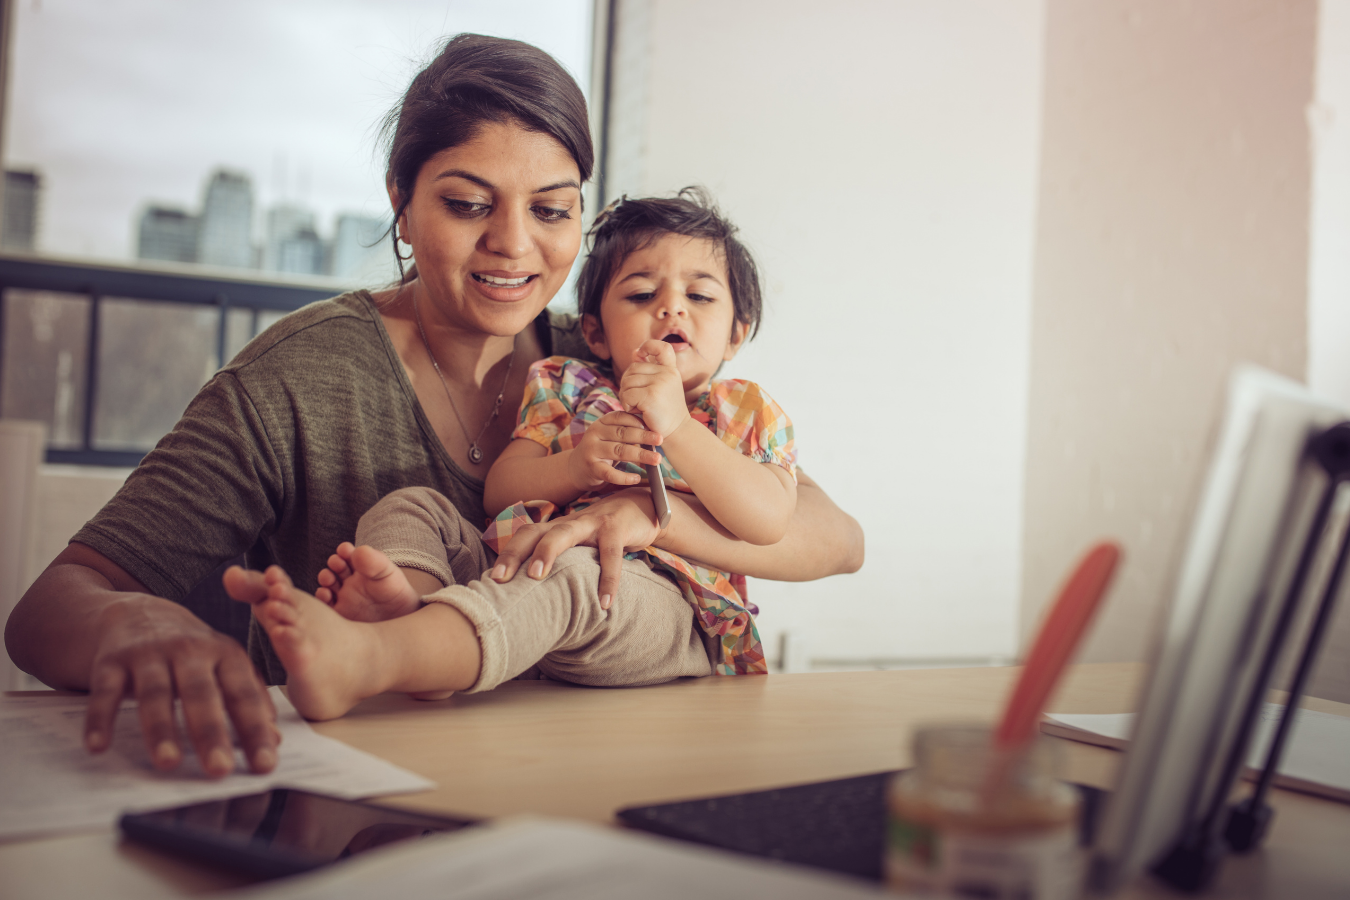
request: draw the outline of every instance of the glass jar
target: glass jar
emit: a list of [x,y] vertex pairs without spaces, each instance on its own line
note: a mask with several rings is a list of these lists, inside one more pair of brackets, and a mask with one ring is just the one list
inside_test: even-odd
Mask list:
[[982,726],[948,726],[919,730],[914,739],[915,767],[895,775],[889,786],[886,873],[889,884],[897,888],[995,900],[1053,900],[1080,896],[1084,856],[1078,846],[1079,793],[1058,779],[1061,756],[1055,743],[1042,737],[1015,753],[996,753],[991,746],[992,729]]

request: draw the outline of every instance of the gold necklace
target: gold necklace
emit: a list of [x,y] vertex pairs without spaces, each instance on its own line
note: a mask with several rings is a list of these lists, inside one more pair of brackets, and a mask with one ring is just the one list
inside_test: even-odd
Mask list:
[[496,397],[492,411],[476,438],[471,438],[467,428],[448,387],[448,385],[431,348],[422,323],[415,295],[413,301],[415,317],[422,341],[449,402],[469,444],[468,458],[472,464],[481,464],[485,456],[478,443],[498,416],[514,362],[514,347],[509,359],[507,370],[500,389]]

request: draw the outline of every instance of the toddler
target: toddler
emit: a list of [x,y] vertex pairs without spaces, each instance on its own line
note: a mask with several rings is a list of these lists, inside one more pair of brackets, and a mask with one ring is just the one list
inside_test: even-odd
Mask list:
[[[480,541],[467,540],[461,517],[444,497],[426,488],[402,489],[383,499],[361,519],[355,544],[341,544],[320,576],[317,596],[355,624],[398,618],[434,601],[454,605],[475,627],[482,652],[482,670],[470,690],[485,690],[534,666],[551,677],[587,684],[649,684],[685,674],[761,674],[767,669],[742,576],[714,570],[651,545],[627,555],[620,598],[596,597],[594,551],[584,547],[563,553],[548,576],[523,571],[507,583],[481,543],[497,552],[524,523],[546,520],[556,508],[580,509],[610,491],[643,484],[647,465],[657,465],[668,488],[692,493],[723,528],[743,541],[765,545],[781,540],[796,502],[794,431],[786,415],[755,383],[712,378],[756,330],[762,306],[754,259],[699,190],[687,189],[674,199],[619,200],[598,216],[578,287],[583,334],[599,364],[559,356],[533,364],[513,441],[493,465],[486,482],[485,505],[494,518]],[[689,647],[635,646],[632,634],[607,646],[606,635],[622,630],[622,607],[656,593],[681,598],[698,627]],[[295,606],[308,598],[275,569],[268,571],[269,601],[254,606],[267,632],[296,627]],[[540,596],[560,601],[566,612],[551,616]],[[564,561],[589,553],[584,574]],[[521,603],[522,590],[537,599]]]

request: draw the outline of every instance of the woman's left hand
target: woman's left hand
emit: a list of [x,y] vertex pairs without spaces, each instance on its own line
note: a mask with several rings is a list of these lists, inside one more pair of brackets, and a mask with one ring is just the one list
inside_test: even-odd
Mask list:
[[608,609],[617,595],[624,554],[629,550],[650,546],[660,534],[648,489],[644,487],[625,490],[605,496],[583,510],[540,524],[527,525],[518,530],[498,557],[497,565],[490,574],[499,584],[509,581],[524,563],[528,577],[538,580],[547,576],[558,556],[564,551],[576,546],[592,546],[598,549],[601,572],[599,590],[601,608]]

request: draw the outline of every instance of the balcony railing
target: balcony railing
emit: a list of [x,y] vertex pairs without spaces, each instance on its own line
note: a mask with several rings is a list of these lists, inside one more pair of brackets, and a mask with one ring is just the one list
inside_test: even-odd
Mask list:
[[0,416],[39,419],[50,425],[47,462],[133,467],[172,424],[207,377],[232,357],[247,341],[281,315],[351,288],[334,280],[156,263],[129,265],[0,253]]

